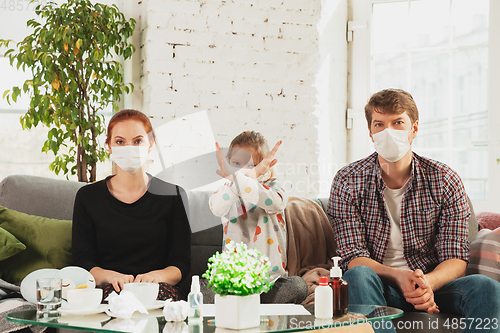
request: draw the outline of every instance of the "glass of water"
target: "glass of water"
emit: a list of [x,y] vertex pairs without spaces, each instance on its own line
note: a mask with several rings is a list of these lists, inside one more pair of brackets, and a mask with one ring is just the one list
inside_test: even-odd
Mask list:
[[42,279],[37,279],[36,283],[37,301],[37,319],[56,317],[60,316],[58,310],[61,305],[62,287],[62,282],[60,278],[44,278]]

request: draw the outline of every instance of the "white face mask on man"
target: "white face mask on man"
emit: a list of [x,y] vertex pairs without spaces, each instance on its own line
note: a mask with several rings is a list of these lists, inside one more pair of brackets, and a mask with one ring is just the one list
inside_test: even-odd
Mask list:
[[376,152],[384,159],[390,162],[397,162],[406,155],[411,146],[409,139],[409,132],[405,130],[398,130],[387,128],[380,132],[373,134],[372,135]]
[[112,151],[110,155],[110,159],[120,167],[121,169],[130,174],[135,174],[145,163],[148,159],[149,151],[149,146],[135,146],[129,145],[127,146],[121,146],[111,147]]

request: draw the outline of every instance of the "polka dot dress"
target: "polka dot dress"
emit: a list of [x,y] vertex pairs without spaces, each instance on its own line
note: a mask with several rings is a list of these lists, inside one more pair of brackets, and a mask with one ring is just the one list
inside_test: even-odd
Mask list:
[[223,225],[223,247],[231,241],[243,242],[250,248],[257,248],[260,252],[269,257],[271,264],[271,274],[273,278],[280,276],[287,276],[286,262],[286,227],[284,209],[287,203],[287,197],[280,183],[275,180],[263,182],[250,178],[241,173],[237,173],[236,180],[226,184],[213,193],[210,199],[210,207],[214,215],[221,217]]

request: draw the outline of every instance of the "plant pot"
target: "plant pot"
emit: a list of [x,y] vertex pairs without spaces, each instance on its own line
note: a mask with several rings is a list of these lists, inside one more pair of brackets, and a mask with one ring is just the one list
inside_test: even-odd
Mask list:
[[254,295],[242,296],[237,296],[231,295],[223,296],[215,295],[215,321],[217,327],[232,329],[244,329],[256,327],[260,326],[260,313],[259,309],[260,303],[260,294],[252,294]]

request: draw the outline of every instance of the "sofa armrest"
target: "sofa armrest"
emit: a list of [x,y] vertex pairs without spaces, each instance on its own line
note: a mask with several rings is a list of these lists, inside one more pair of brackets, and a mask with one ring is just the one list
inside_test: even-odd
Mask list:
[[329,198],[313,198],[315,199],[311,199],[315,202],[322,208],[325,213],[326,214],[328,203]]

